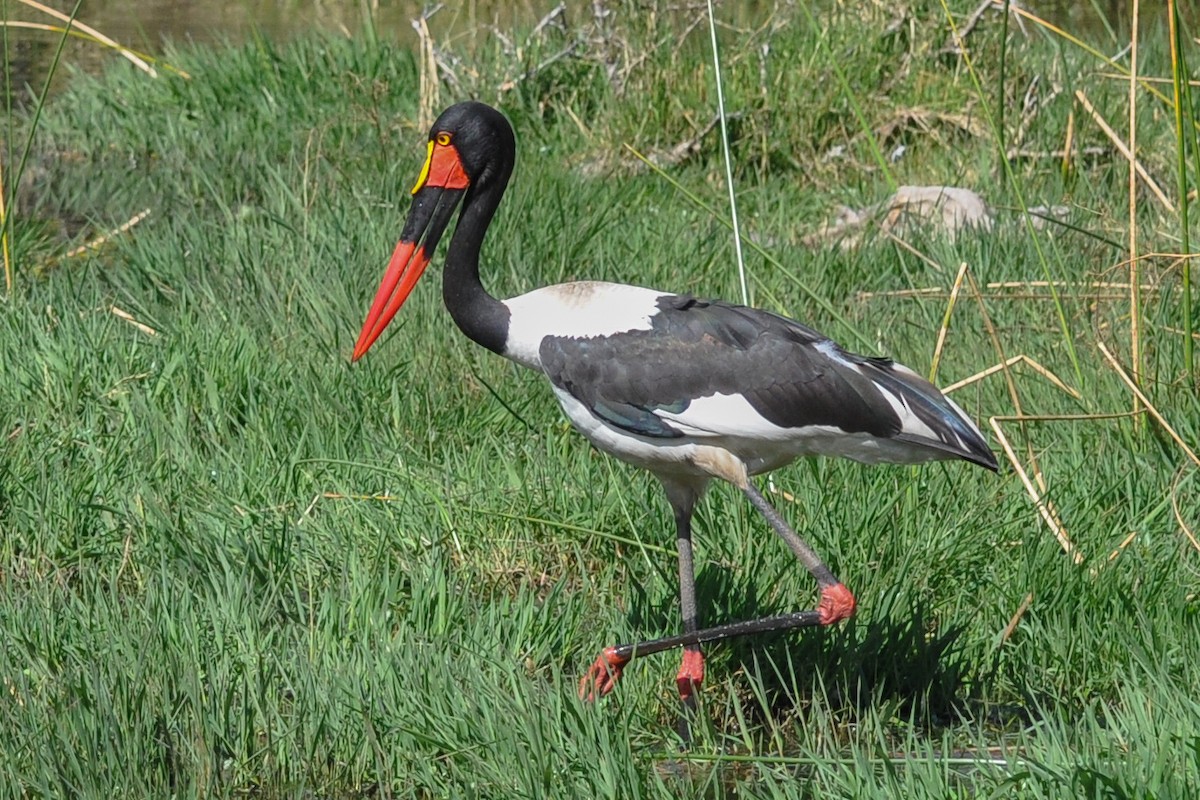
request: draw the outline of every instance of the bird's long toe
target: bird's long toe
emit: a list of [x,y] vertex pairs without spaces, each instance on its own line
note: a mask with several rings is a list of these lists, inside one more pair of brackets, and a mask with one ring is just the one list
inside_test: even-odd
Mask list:
[[582,700],[593,702],[611,692],[622,673],[623,668],[629,661],[630,657],[620,655],[615,647],[609,647],[602,652],[581,679],[579,685],[579,695]]
[[854,615],[856,607],[856,598],[842,582],[826,586],[822,589],[820,602],[818,607],[821,625],[830,625],[849,618]]
[[700,687],[704,679],[704,656],[699,650],[684,650],[680,668],[676,680],[679,695],[685,706],[689,705],[694,694]]

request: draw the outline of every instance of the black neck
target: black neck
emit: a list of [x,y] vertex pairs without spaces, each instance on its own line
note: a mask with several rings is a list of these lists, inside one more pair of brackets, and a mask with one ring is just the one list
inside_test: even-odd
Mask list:
[[449,247],[443,275],[443,296],[445,304],[455,322],[462,332],[476,343],[498,354],[503,352],[508,335],[509,313],[508,307],[488,293],[481,283],[479,272],[479,256],[485,234],[504,192],[505,181],[493,181],[483,186],[477,186],[468,191],[461,214]]

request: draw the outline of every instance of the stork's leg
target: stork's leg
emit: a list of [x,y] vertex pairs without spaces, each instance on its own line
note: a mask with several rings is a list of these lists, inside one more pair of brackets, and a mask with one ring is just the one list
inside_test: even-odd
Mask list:
[[822,597],[817,610],[803,611],[700,629],[696,625],[694,590],[691,572],[690,506],[683,523],[679,522],[679,508],[669,485],[668,493],[675,508],[679,535],[681,601],[684,611],[684,632],[678,635],[606,648],[580,682],[580,696],[590,700],[610,692],[625,665],[635,657],[648,655],[681,646],[685,647],[683,663],[676,681],[686,708],[692,701],[692,692],[684,692],[699,685],[703,677],[703,659],[699,649],[699,644],[748,635],[783,631],[795,628],[834,624],[854,615],[856,603],[854,596],[837,578],[811,547],[790,527],[748,479],[742,489],[752,503],[818,582]]
[[[696,605],[691,521],[695,505],[704,492],[708,482],[708,478],[688,479],[659,475],[672,508],[677,530],[677,546],[679,559],[680,601],[684,636],[695,637],[698,633],[698,614]],[[579,692],[582,698],[593,700],[610,692],[619,678],[624,667],[633,657],[667,649],[675,645],[644,651],[637,644],[605,648],[580,681]],[[687,716],[695,707],[695,693],[704,679],[704,660],[699,646],[701,639],[684,643],[684,653],[676,681],[681,700],[685,709],[685,716],[681,723],[681,735],[687,740]]]
[[819,624],[826,625],[835,623],[851,617],[855,612],[856,601],[852,593],[837,579],[829,568],[809,545],[796,534],[751,482],[747,480],[743,490],[754,506],[767,520],[778,535],[782,538],[817,581],[821,591],[821,600],[818,608]]
[[[681,508],[673,503],[677,527],[677,545],[679,561],[680,591],[680,601],[684,634],[695,634],[698,630],[698,618],[695,594],[694,563],[690,525],[692,513],[691,507]],[[681,664],[676,681],[683,708],[679,723],[679,735],[686,744],[691,742],[691,721],[696,709],[696,692],[704,679],[704,660],[699,643],[685,644]]]

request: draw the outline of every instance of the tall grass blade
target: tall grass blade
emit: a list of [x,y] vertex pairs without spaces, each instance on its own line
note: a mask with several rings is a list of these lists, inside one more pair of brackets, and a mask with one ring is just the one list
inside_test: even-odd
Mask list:
[[1179,13],[1177,0],[1168,0],[1168,16],[1173,89],[1179,223],[1182,259],[1182,283],[1183,351],[1184,369],[1192,388],[1196,388],[1196,375],[1194,357],[1194,324],[1192,316],[1191,287],[1191,261],[1187,156],[1189,141],[1193,146],[1193,158],[1200,162],[1200,153],[1195,152],[1195,128],[1190,124],[1185,129],[1184,108],[1191,109],[1188,75],[1184,53],[1181,44],[1179,25]]
[[[0,33],[0,46],[3,50],[4,68],[5,125],[4,152],[0,154],[0,258],[3,262],[5,285],[5,297],[11,297],[13,289],[13,275],[10,245],[10,226],[7,213],[6,188],[4,177],[4,166],[11,163],[13,134],[12,84],[10,46],[7,25]],[[8,19],[8,0],[3,0],[0,4],[0,11],[4,19]]]
[[[791,279],[796,285],[834,319],[844,326],[845,330],[867,348],[873,348],[874,344],[824,297],[814,290],[807,282],[802,280],[783,265],[775,256],[752,240],[746,241],[753,250],[768,261],[771,265]],[[701,210],[727,227],[731,227],[731,223],[697,195],[685,187],[676,179],[643,154],[627,144],[627,149],[650,169],[666,181]]]

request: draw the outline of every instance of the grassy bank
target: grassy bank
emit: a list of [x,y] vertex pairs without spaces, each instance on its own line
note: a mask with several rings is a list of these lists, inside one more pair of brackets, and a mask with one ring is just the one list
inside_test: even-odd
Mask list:
[[[872,468],[830,461],[803,462],[776,474],[774,500],[860,597],[859,617],[843,627],[712,648],[697,742],[682,756],[674,736],[674,657],[634,664],[613,696],[593,707],[576,700],[574,683],[602,645],[678,629],[673,535],[662,493],[646,476],[594,452],[564,424],[543,381],[473,346],[452,327],[434,280],[420,287],[391,334],[354,368],[347,356],[398,230],[424,149],[419,111],[471,95],[499,104],[515,124],[520,148],[516,177],[488,241],[485,282],[499,296],[584,276],[737,299],[739,290],[728,230],[622,148],[662,154],[698,135],[714,112],[703,24],[622,8],[604,23],[584,17],[539,32],[437,43],[449,76],[434,99],[413,52],[367,37],[167,54],[192,79],[115,69],[99,79],[81,76],[44,110],[15,222],[15,290],[0,306],[0,785],[14,796],[823,797],[1185,797],[1200,794],[1200,629],[1197,580],[1200,479],[1184,448],[1148,416],[999,423],[1072,553],[1066,553],[1011,465],[999,478],[963,465]],[[811,323],[848,345],[928,371],[961,262],[981,289],[958,296],[937,371],[946,385],[1020,354],[1055,374],[1073,394],[1023,362],[954,392],[972,416],[1125,414],[1133,396],[1099,346],[1130,363],[1126,165],[1073,94],[1078,89],[1114,125],[1123,119],[1126,87],[1092,57],[1052,36],[1011,37],[1000,85],[1000,17],[986,16],[968,40],[974,69],[944,48],[950,26],[938,5],[899,13],[883,6],[810,18],[801,6],[723,33],[741,213],[774,260],[749,254],[754,302]],[[697,519],[701,613],[712,623],[810,606],[813,583],[734,491],[720,487],[703,502]],[[990,232],[871,234],[856,249],[803,243],[838,207],[882,202],[896,185],[942,183],[979,190],[997,210]],[[1179,263],[1167,257],[1143,262],[1143,383],[1155,409],[1193,449],[1200,440],[1200,403],[1181,357]],[[682,186],[723,210],[719,140],[711,133],[665,171]],[[1165,106],[1147,95],[1137,124],[1146,169],[1171,187],[1174,135]],[[1137,206],[1142,252],[1179,250],[1180,219],[1143,188]],[[1011,105],[1003,139],[1033,154],[1062,148],[1068,128],[1093,157],[1016,157],[1001,181],[995,99],[1001,89]],[[1066,206],[1065,223],[1034,231],[1019,211],[1023,205]],[[66,258],[72,248],[146,210],[150,216],[103,246]],[[1142,43],[1142,73],[1169,75],[1163,37]],[[1036,76],[1043,102],[1024,125],[1015,109]]]

